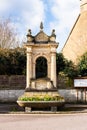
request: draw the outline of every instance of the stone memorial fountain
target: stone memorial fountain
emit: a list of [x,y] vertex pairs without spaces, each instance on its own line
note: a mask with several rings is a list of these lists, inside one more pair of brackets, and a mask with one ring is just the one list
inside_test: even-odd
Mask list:
[[57,85],[56,68],[56,50],[58,46],[58,43],[54,40],[56,40],[55,30],[52,30],[52,32],[50,36],[44,33],[43,28],[43,23],[41,22],[40,26],[40,30],[38,34],[34,36],[32,35],[31,30],[28,31],[27,38],[27,42],[23,44],[26,49],[27,59],[27,63],[26,80],[26,87],[25,91],[23,95],[19,97],[17,103],[21,106],[27,108],[43,108],[50,107],[51,109],[56,108],[63,105],[64,103],[64,98],[62,97],[58,94]]

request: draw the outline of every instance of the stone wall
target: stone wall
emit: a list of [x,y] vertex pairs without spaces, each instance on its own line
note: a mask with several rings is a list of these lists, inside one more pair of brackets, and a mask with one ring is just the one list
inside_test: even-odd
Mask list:
[[19,96],[21,96],[24,92],[24,90],[0,90],[0,102],[16,102]]
[[[9,76],[0,75],[0,102],[16,102],[19,96],[23,94],[26,86],[26,76],[23,75]],[[66,80],[64,78],[64,82],[62,79],[59,79],[58,82],[59,86],[58,84],[58,91],[60,95],[64,97],[66,102],[73,102],[77,101],[77,90],[72,87],[67,88]],[[86,91],[86,96],[84,90],[80,89],[78,91],[78,101],[84,101],[87,96],[87,92]],[[64,88],[66,89],[61,89]]]
[[4,75],[0,75],[0,89],[24,89],[26,86],[26,77],[23,75],[14,75],[10,76]]
[[63,96],[66,102],[70,102],[77,101],[77,90],[75,89],[59,89],[58,91],[61,96]]
[[73,83],[74,81],[68,77],[67,77],[64,75],[59,75],[57,81],[57,85],[58,89],[70,89],[68,88],[72,89],[71,88],[73,89],[74,88]]
[[[0,87],[1,91],[2,89],[6,90],[7,89],[12,89],[10,90],[15,89],[25,89],[26,85],[26,76],[24,75],[14,75],[10,76],[6,75],[0,75]],[[56,86],[60,89],[63,89],[61,88],[65,89],[69,88],[73,88],[72,83],[73,82],[69,80],[68,77],[60,76],[58,78],[58,82],[57,80],[58,84],[57,82],[58,86]]]
[[[0,102],[16,102],[19,96],[20,96],[24,93],[24,89],[22,90],[0,90]],[[63,96],[66,102],[76,102],[77,100],[77,90],[75,89],[59,89],[58,91],[61,96]],[[78,92],[78,101],[85,101],[85,92],[79,89]],[[86,93],[86,98],[87,96],[87,91]],[[87,102],[87,99],[86,100]]]

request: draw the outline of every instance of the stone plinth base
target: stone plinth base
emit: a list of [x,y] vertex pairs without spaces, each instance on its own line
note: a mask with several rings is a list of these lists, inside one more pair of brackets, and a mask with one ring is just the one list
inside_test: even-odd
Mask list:
[[57,106],[52,106],[51,109],[51,111],[56,112],[57,110]]
[[53,83],[49,78],[40,78],[38,79],[31,79],[30,86],[31,89],[39,90],[50,89],[54,88]]
[[25,107],[25,112],[31,112],[31,107]]
[[65,102],[61,100],[62,101],[17,101],[17,102],[19,105],[20,106],[25,108],[27,112],[28,111],[31,111],[31,108],[46,108],[50,107],[52,111],[57,111],[57,108],[60,107],[64,106],[64,104]]

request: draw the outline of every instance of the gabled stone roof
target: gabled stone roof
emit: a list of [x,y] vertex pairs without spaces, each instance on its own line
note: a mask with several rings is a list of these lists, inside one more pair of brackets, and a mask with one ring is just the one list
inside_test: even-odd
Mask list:
[[36,44],[38,43],[42,44],[40,43],[45,43],[46,44],[50,42],[55,42],[56,38],[55,31],[53,28],[51,35],[49,37],[45,32],[44,34],[43,28],[43,24],[41,21],[40,28],[40,32],[38,33],[36,34],[38,35],[32,36],[30,28],[27,35],[27,41],[28,43],[32,42]]
[[42,42],[47,43],[49,40],[49,36],[44,33],[45,32],[41,31],[34,37],[36,38],[34,38],[36,43],[38,43]]

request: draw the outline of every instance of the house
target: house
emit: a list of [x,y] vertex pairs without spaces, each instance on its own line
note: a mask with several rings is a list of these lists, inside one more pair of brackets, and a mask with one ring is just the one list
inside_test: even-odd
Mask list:
[[62,52],[65,58],[68,58],[66,59],[73,61],[75,64],[79,61],[78,60],[81,56],[82,55],[87,51],[87,0],[81,0],[80,9],[81,10],[79,15],[72,29],[66,42],[62,50]]

